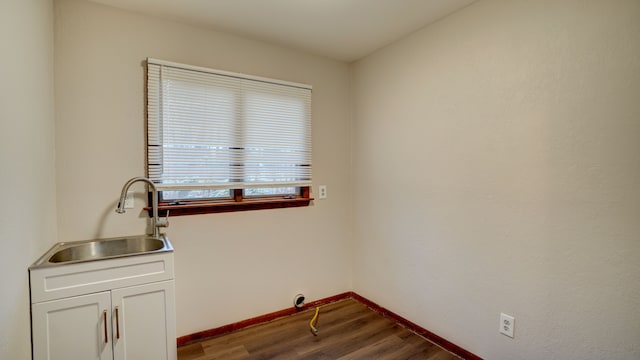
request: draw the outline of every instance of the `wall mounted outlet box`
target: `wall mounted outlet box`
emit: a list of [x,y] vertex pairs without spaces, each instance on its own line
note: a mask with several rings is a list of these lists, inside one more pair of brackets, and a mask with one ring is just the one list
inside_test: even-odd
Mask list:
[[514,338],[514,332],[515,318],[512,316],[502,313],[500,315],[500,326],[499,331],[503,334],[512,338]]
[[318,187],[319,195],[319,199],[326,199],[327,197],[327,186],[325,185],[321,185]]

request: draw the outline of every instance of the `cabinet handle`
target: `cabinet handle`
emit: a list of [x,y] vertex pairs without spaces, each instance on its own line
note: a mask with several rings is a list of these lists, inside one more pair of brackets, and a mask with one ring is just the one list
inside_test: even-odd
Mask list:
[[105,310],[103,310],[103,315],[104,333],[104,342],[107,343],[108,343],[108,339],[107,324],[107,311]]
[[116,339],[118,339],[120,338],[119,327],[119,310],[117,305],[115,308],[116,332]]

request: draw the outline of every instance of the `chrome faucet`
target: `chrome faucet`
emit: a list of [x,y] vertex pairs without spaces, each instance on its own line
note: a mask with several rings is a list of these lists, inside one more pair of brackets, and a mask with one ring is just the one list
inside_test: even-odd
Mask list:
[[158,196],[157,189],[155,185],[150,179],[143,177],[136,177],[129,180],[124,184],[116,211],[117,213],[121,214],[126,212],[125,207],[124,209],[125,200],[129,187],[134,183],[139,181],[144,182],[148,184],[152,191],[152,219],[153,237],[158,238],[159,236],[159,227],[168,227],[168,214],[166,219],[160,219],[158,215]]

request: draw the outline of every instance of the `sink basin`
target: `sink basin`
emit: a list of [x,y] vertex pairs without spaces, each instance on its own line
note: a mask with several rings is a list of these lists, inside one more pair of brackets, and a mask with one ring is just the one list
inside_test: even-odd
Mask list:
[[35,263],[32,267],[48,266],[90,261],[155,253],[159,252],[174,251],[168,239],[163,235],[156,238],[151,236],[143,235],[141,236],[136,236],[100,239],[72,242],[61,242],[56,244]]

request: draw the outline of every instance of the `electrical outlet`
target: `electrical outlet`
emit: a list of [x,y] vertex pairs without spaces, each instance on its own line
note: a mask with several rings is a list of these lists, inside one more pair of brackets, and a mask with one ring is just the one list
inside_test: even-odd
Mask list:
[[514,334],[515,318],[512,316],[502,313],[500,315],[500,326],[499,331],[503,334],[512,338],[514,338]]
[[321,185],[318,187],[319,195],[319,199],[326,199],[327,197],[327,186],[325,185]]
[[126,209],[130,209],[134,208],[134,191],[128,191],[126,195],[125,200],[124,208]]

